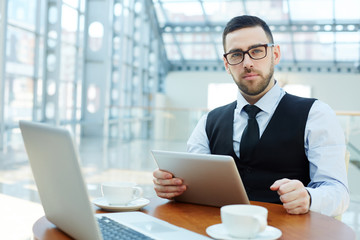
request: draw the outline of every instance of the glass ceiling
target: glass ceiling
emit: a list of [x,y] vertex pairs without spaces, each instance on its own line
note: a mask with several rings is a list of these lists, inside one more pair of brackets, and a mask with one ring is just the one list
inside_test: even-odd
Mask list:
[[350,72],[359,71],[360,55],[360,0],[354,0],[236,0],[225,0],[221,1],[213,0],[153,0],[162,34],[168,59],[173,68],[181,70],[192,70],[206,67],[222,68],[222,56],[223,52],[221,35],[226,22],[235,16],[246,14],[258,16],[266,21],[273,31],[275,43],[280,45],[282,53],[282,59],[278,68],[290,70],[291,68],[300,69],[304,67],[308,69],[313,68],[319,69],[323,67],[329,68],[344,67]]

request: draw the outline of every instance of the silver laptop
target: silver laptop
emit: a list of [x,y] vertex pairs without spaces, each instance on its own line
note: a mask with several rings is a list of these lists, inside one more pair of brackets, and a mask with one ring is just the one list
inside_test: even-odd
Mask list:
[[234,160],[231,156],[207,154],[202,154],[179,152],[156,150],[151,150],[152,154],[160,170],[161,169],[170,172],[176,177],[183,179],[185,185],[187,185],[187,190],[181,195],[175,198],[177,201],[193,203],[220,207],[229,204],[250,204],[249,200]]
[[[142,234],[152,239],[210,239],[204,236],[176,226],[141,212],[126,212],[99,214],[95,214],[91,204],[85,183],[80,169],[78,152],[71,133],[66,129],[54,127],[48,125],[24,121],[20,121],[19,123],[25,146],[39,194],[47,219],[64,232],[76,239],[83,240],[94,240],[106,239],[103,232],[105,228],[100,223],[106,223],[114,221],[123,225],[133,230],[138,234]],[[118,231],[115,234],[117,239],[122,239],[123,234]]]

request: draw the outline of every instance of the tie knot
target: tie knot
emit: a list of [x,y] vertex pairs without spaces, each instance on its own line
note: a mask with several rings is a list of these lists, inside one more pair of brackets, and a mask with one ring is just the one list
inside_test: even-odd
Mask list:
[[249,104],[245,106],[244,105],[244,109],[247,114],[248,114],[249,118],[255,118],[255,117],[261,110],[261,109],[254,105],[249,105]]

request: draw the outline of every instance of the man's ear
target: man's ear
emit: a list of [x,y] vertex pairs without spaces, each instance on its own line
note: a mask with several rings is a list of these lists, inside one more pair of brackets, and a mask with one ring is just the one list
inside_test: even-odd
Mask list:
[[274,64],[276,65],[280,62],[281,56],[280,46],[279,45],[275,45],[273,48]]

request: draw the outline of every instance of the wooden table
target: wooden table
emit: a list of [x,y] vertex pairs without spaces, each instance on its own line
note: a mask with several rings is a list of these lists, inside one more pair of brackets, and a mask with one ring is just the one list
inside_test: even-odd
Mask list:
[[[281,205],[259,202],[251,202],[251,204],[262,206],[268,208],[268,225],[276,227],[282,231],[282,235],[280,239],[303,240],[309,240],[314,239],[318,240],[325,239],[353,240],[356,238],[355,233],[349,226],[335,219],[315,212],[310,212],[303,215],[288,215]],[[180,203],[158,198],[153,198],[148,206],[144,207],[142,211],[153,216],[173,224],[201,234],[206,235],[206,228],[210,226],[221,222],[220,215],[220,208],[192,204]],[[43,216],[33,226],[34,239],[45,240],[65,240],[72,239],[58,229]],[[96,213],[105,213],[97,208]]]

